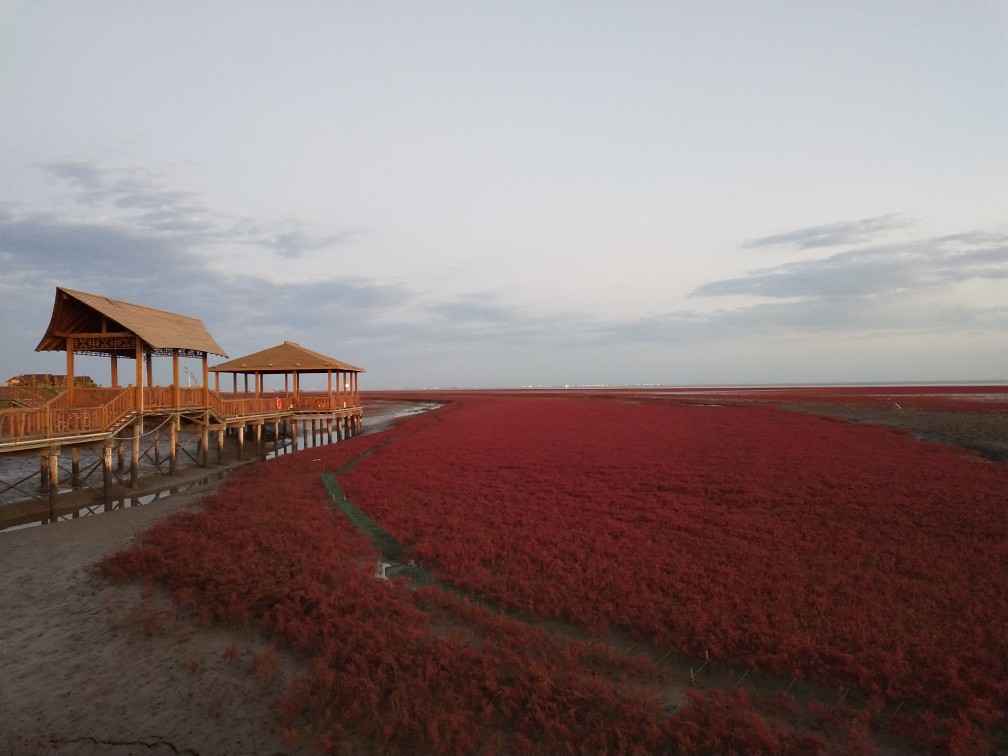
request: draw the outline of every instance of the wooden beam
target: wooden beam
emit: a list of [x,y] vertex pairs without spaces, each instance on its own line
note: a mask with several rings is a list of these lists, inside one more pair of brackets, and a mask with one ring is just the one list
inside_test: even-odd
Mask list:
[[92,338],[129,337],[135,336],[130,332],[73,332],[55,331],[54,335],[61,338],[73,337]]

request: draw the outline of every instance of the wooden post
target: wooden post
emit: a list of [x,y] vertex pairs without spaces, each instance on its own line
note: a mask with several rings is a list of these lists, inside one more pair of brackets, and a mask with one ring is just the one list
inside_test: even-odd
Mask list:
[[177,428],[178,416],[173,416],[169,424],[169,474],[174,476],[176,469],[177,441]]
[[125,461],[125,457],[124,440],[121,438],[117,438],[117,471],[121,473],[124,469]]
[[209,396],[208,373],[208,358],[207,353],[203,352],[202,355],[202,369],[203,391],[203,406],[209,407]]
[[80,477],[80,456],[79,447],[75,446],[72,449],[72,470],[71,485],[74,490],[79,489],[81,484]]
[[112,474],[112,448],[109,443],[103,447],[102,453],[103,459],[103,495],[106,508],[111,501]]
[[307,420],[303,420],[301,424],[302,432],[302,448],[308,449],[309,445],[309,428],[311,421]]
[[278,456],[281,452],[280,443],[280,425],[279,420],[275,420],[273,426],[274,424],[274,456]]
[[238,447],[238,460],[244,460],[244,449],[245,425],[240,425],[236,428]]
[[47,454],[42,454],[40,457],[40,492],[43,494],[48,494],[50,487],[50,475],[49,464]]
[[71,406],[73,406],[73,401],[75,384],[74,369],[74,337],[69,335],[66,339],[66,361],[67,371],[66,380],[68,396]]
[[58,495],[58,450],[54,451],[50,451],[48,458],[49,476],[49,523],[56,523],[56,503]]
[[135,389],[135,399],[134,404],[137,412],[142,412],[144,404],[143,401],[143,345],[139,335],[135,339],[136,380]]
[[327,442],[325,443],[332,444],[333,442],[333,421],[330,416],[327,420]]
[[110,381],[113,388],[119,388],[118,373],[118,358],[116,354],[111,355],[110,374]]
[[220,428],[217,432],[217,440],[218,446],[217,453],[217,465],[223,465],[224,457],[223,453],[224,445],[224,430]]
[[208,454],[209,432],[208,424],[204,423],[202,427],[201,436],[201,457],[202,467],[204,468],[208,467]]
[[161,428],[155,431],[154,438],[154,461],[156,466],[160,469],[161,456],[160,443],[162,435]]
[[177,412],[180,407],[180,388],[179,365],[180,350],[177,348],[172,349],[172,368],[173,372],[172,387],[173,407]]
[[130,488],[136,488],[139,484],[139,463],[142,416],[138,416],[133,423],[133,433],[131,453]]
[[153,366],[152,364],[153,352],[148,352],[145,356],[146,368],[147,386],[151,388],[154,384],[153,375]]

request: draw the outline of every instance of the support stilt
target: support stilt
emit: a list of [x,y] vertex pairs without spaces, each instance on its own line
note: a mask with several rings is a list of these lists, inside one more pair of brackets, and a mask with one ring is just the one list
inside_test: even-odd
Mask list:
[[133,424],[133,435],[131,449],[130,488],[136,488],[139,484],[139,461],[140,445],[142,417],[138,417]]
[[112,449],[111,444],[103,447],[102,453],[103,459],[103,495],[106,508],[110,504],[111,498],[112,476]]
[[56,516],[56,503],[58,495],[58,485],[59,479],[58,458],[59,454],[58,451],[48,453],[49,481],[49,523],[55,523],[57,519]]
[[176,470],[177,454],[177,425],[178,419],[177,416],[172,418],[169,424],[169,475],[174,475]]

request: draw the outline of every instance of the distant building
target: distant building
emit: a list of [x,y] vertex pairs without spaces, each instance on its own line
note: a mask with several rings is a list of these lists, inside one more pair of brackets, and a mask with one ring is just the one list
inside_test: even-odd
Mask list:
[[[23,374],[7,379],[6,386],[37,387],[66,387],[66,374]],[[85,388],[90,388],[99,386],[88,376],[74,376],[74,386]]]

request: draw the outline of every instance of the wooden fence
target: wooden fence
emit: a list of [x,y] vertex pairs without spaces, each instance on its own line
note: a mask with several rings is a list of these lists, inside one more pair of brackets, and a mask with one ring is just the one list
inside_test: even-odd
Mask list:
[[[65,391],[41,406],[26,408],[12,408],[0,410],[0,442],[99,433],[109,430],[136,409],[136,393],[133,387],[121,388],[75,388],[72,393]],[[300,412],[329,413],[361,406],[359,394],[346,393],[329,395],[321,392],[303,393],[298,396],[279,394],[255,397],[240,394],[220,395],[212,391],[205,392],[203,387],[178,387],[179,401],[176,407],[173,387],[147,387],[143,389],[144,410],[149,411],[180,409],[206,409],[224,421],[249,417],[284,415]]]

